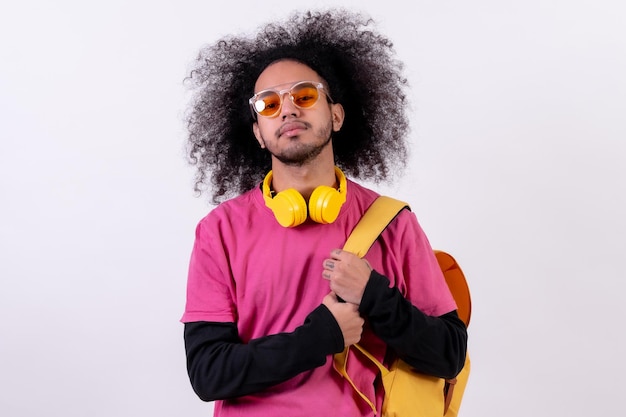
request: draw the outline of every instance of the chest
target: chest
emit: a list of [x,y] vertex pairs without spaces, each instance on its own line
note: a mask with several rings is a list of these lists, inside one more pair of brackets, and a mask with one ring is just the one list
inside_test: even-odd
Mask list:
[[341,224],[321,225],[303,225],[293,229],[277,228],[270,224],[267,230],[256,239],[243,239],[233,245],[229,256],[230,266],[235,293],[239,329],[241,337],[252,338],[275,333],[292,331],[303,323],[309,313],[320,305],[324,297],[330,290],[328,283],[322,276],[324,258],[328,258],[332,250],[342,246],[347,234],[347,226]]

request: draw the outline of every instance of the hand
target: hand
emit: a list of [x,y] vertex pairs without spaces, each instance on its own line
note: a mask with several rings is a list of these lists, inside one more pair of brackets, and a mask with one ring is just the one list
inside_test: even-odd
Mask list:
[[372,269],[369,263],[350,252],[344,251],[340,249],[336,249],[331,252],[329,259],[325,259],[323,263],[323,268],[322,277],[330,281],[330,289],[347,302],[358,305],[361,301],[365,287],[369,279]]
[[363,329],[364,319],[359,315],[357,306],[353,304],[340,302],[334,292],[332,292],[325,296],[322,303],[329,309],[341,329],[344,341],[344,347],[347,347],[360,341]]

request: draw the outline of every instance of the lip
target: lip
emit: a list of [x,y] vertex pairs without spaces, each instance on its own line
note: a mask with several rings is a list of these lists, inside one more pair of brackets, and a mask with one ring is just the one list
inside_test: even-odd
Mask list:
[[307,124],[303,122],[296,122],[292,121],[284,124],[280,127],[279,131],[279,135],[284,135],[288,137],[292,137],[297,135],[303,130],[307,129]]

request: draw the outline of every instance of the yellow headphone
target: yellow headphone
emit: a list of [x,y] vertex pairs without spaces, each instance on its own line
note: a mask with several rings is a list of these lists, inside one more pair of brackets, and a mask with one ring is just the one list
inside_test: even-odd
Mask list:
[[311,195],[307,206],[304,197],[296,190],[292,188],[281,191],[272,198],[271,184],[273,176],[272,171],[267,174],[262,185],[262,191],[266,206],[271,209],[279,223],[284,227],[294,227],[306,222],[307,216],[317,223],[326,224],[334,222],[338,216],[341,206],[346,202],[346,193],[347,183],[346,178],[342,171],[337,167],[335,167],[336,176],[339,182],[339,189],[323,185],[316,188]]

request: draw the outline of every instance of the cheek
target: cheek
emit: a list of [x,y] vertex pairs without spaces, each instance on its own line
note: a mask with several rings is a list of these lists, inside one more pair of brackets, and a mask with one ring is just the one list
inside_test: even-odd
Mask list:
[[261,148],[265,148],[265,143],[262,136],[258,122],[255,122],[253,125],[253,132],[255,137]]

